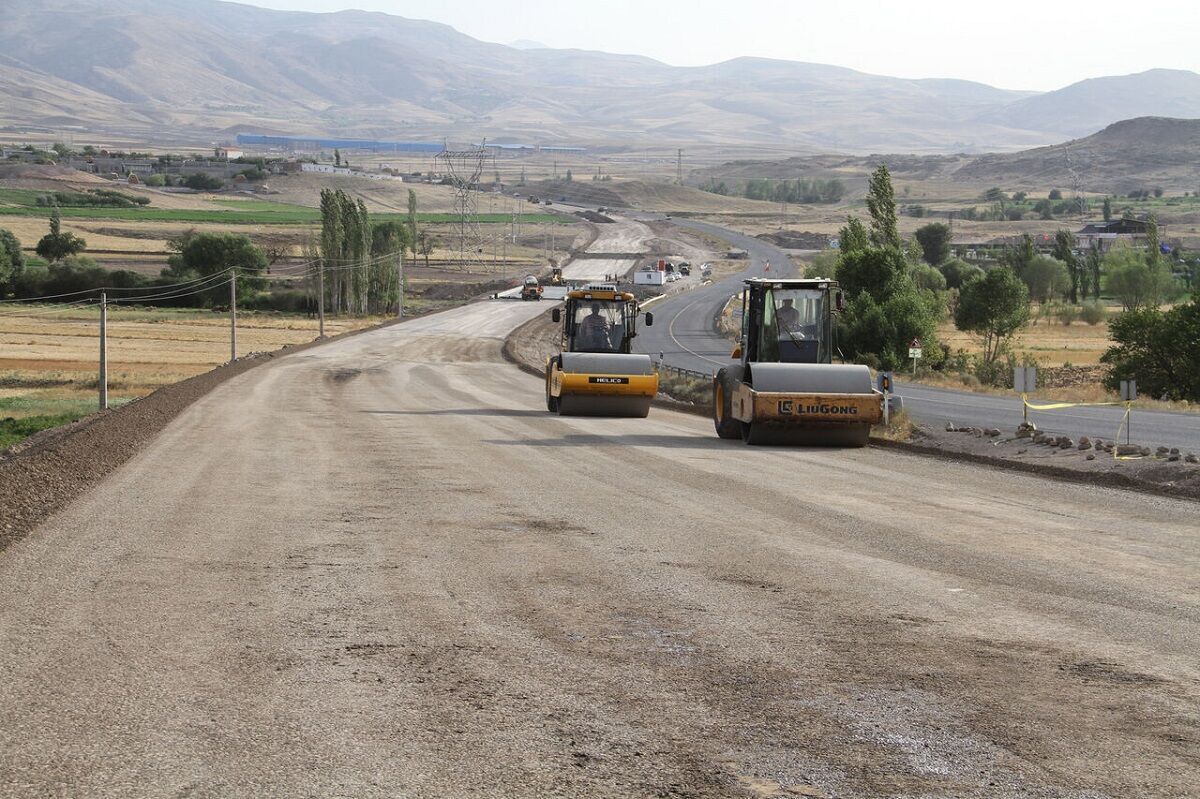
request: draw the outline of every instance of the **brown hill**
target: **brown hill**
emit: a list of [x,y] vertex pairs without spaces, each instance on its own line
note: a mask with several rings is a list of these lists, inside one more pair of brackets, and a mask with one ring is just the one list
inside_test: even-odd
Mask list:
[[918,155],[877,154],[864,157],[834,156],[799,157],[781,160],[737,161],[694,172],[690,181],[700,183],[711,181],[739,182],[754,178],[785,179],[842,178],[853,195],[864,191],[866,176],[881,163],[886,163],[895,178],[905,181],[937,181],[968,186],[995,185],[1010,189],[1074,188],[1076,184],[1084,192],[1125,193],[1133,189],[1159,187],[1169,190],[1200,190],[1200,119],[1177,119],[1145,117],[1117,122],[1088,137],[1059,144],[1012,153],[922,156]]
[[[519,49],[477,41],[442,24],[356,10],[327,14],[276,11],[212,0],[6,0],[0,35],[0,124],[72,127],[165,140],[204,142],[246,128],[290,133],[401,138],[570,142],[644,147],[683,144],[787,146],[791,151],[983,151],[1049,143],[1071,115],[1059,115],[1052,126],[1022,103],[1038,97],[964,81],[896,79],[825,65],[747,58],[696,68],[672,67],[647,58],[575,50]],[[1122,104],[1135,101],[1153,113],[1173,113],[1186,86],[1178,74],[1145,74],[1064,95],[1092,96],[1099,90],[1113,98],[1101,111],[1087,104],[1087,119],[1108,113],[1108,122],[1127,116]]]

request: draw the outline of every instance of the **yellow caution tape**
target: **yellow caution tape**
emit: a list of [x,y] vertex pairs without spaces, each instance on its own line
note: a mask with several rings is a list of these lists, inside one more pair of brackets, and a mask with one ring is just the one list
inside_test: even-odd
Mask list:
[[1031,409],[1038,410],[1049,410],[1076,407],[1088,407],[1111,406],[1122,405],[1120,401],[1112,402],[1087,403],[1077,402],[1065,402],[1042,404],[1038,404],[1030,403],[1027,398],[1027,394],[1022,394],[1022,400],[1025,406]]
[[1066,402],[1039,404],[1029,403],[1027,394],[1022,393],[1022,400],[1025,407],[1035,410],[1051,410],[1075,407],[1095,407],[1124,405],[1125,409],[1114,440],[1113,452],[1115,460],[1132,460],[1143,459],[1144,455],[1118,455],[1120,446],[1119,441],[1122,432],[1127,426],[1133,403],[1129,401],[1101,402],[1097,403],[1082,403]]

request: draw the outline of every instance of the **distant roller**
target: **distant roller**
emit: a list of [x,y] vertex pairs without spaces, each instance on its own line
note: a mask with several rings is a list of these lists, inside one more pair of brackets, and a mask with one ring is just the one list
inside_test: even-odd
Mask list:
[[[567,292],[565,308],[552,310],[552,318],[563,324],[560,351],[547,361],[545,385],[547,408],[550,412],[573,416],[646,417],[658,389],[658,376],[648,355],[630,353],[630,345],[636,333],[639,310],[635,295],[619,291],[612,285],[595,285]],[[653,324],[653,315],[647,312],[644,316],[646,325]]]
[[882,394],[872,387],[870,370],[863,365],[832,364],[832,318],[841,296],[833,280],[767,280],[758,278],[747,280],[743,300],[743,337],[732,355],[742,363],[719,370],[713,381],[714,426],[718,435],[756,445],[810,445],[862,447],[868,443],[871,426],[882,419]]

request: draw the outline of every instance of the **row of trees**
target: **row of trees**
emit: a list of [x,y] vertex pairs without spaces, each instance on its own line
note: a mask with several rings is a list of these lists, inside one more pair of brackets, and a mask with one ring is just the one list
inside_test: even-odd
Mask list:
[[398,273],[398,262],[406,250],[416,253],[420,245],[416,231],[416,195],[410,192],[408,223],[395,222],[372,223],[365,205],[361,199],[353,199],[341,190],[324,189],[321,193],[320,210],[322,223],[319,250],[325,273],[325,308],[332,314],[366,314],[392,312],[398,307],[401,289]]
[[[915,339],[923,343],[928,364],[935,367],[949,355],[936,341],[936,325],[950,313],[957,328],[979,337],[983,349],[974,371],[989,383],[1007,379],[1010,341],[1031,319],[1031,300],[1047,302],[1056,297],[1075,304],[1103,289],[1120,298],[1126,310],[1110,326],[1115,345],[1103,358],[1111,366],[1110,381],[1136,376],[1151,394],[1200,399],[1200,291],[1191,302],[1163,312],[1157,307],[1180,289],[1159,252],[1155,226],[1151,224],[1147,251],[1118,247],[1103,255],[1095,251],[1082,258],[1073,251],[1074,237],[1065,229],[1056,234],[1052,256],[1039,253],[1028,235],[1004,255],[1001,264],[987,270],[951,257],[949,226],[939,223],[923,226],[909,242],[900,237],[896,220],[896,204],[888,170],[882,165],[871,177],[866,201],[870,226],[853,217],[842,230],[834,271],[850,302],[838,322],[839,341],[846,357],[886,369],[900,368],[906,360],[908,344]],[[1096,302],[1078,311],[1091,321],[1102,321],[1102,307]],[[828,264],[818,261],[813,270],[828,274]]]
[[711,181],[700,188],[724,196],[738,195],[749,199],[786,203],[817,204],[829,204],[839,202],[845,194],[845,186],[840,179],[823,180],[819,179],[774,180],[766,179],[750,179],[743,184],[731,187],[723,181],[719,182]]

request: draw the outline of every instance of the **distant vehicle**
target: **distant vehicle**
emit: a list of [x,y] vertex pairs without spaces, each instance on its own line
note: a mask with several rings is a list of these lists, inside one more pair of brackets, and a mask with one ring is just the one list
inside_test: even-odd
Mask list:
[[675,265],[670,262],[665,262],[665,271],[669,274],[675,273]]
[[524,280],[520,296],[522,300],[542,300],[543,289],[539,284],[537,277],[533,275],[527,275]]
[[606,207],[601,206],[597,210],[598,213],[607,213],[609,209]]
[[549,206],[553,204],[553,203],[550,199],[546,199],[543,204]]
[[536,196],[532,196],[529,198],[529,202],[533,204],[540,204],[541,200],[537,197]]
[[684,263],[680,265],[679,270],[680,274],[686,276],[690,276],[691,272],[689,263]]

